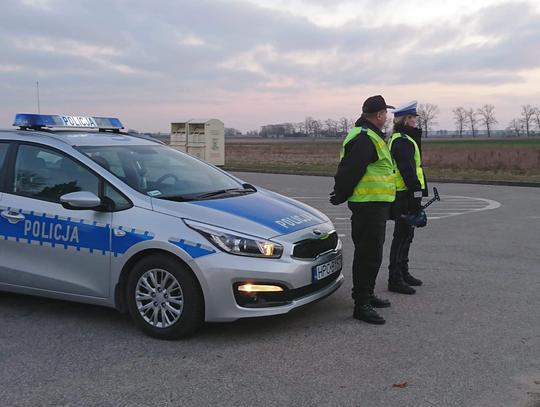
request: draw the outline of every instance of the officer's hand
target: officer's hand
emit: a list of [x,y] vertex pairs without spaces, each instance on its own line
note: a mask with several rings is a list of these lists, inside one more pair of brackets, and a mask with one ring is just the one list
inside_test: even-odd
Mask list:
[[418,214],[422,209],[422,198],[413,198],[411,197],[407,199],[408,211],[414,214]]
[[417,225],[418,228],[421,228],[426,226],[427,224],[427,216],[424,211],[425,210],[421,210],[419,214],[420,218],[420,222]]
[[342,203],[339,199],[335,192],[336,191],[334,191],[330,193],[330,203],[333,205],[338,205]]

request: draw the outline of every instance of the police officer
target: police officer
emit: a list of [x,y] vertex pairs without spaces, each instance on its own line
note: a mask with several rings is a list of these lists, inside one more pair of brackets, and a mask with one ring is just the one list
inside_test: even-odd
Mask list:
[[[413,294],[417,291],[411,286],[422,286],[422,281],[412,276],[409,271],[409,251],[414,235],[414,228],[411,228],[407,221],[408,214],[418,214],[422,209],[422,196],[427,194],[425,181],[421,163],[421,154],[419,144],[421,140],[422,131],[416,127],[417,114],[416,109],[418,101],[412,101],[394,110],[394,122],[393,133],[389,143],[395,171],[397,192],[395,201],[392,208],[392,217],[395,221],[395,225],[390,255],[388,290],[392,292],[407,294]],[[418,226],[423,227],[425,223]]]
[[340,161],[336,175],[334,188],[329,201],[336,206],[348,200],[348,206],[352,213],[352,238],[355,246],[353,266],[353,285],[352,294],[355,304],[353,317],[373,324],[384,324],[385,320],[372,308],[385,308],[391,305],[389,301],[380,298],[374,294],[375,283],[382,261],[386,222],[389,216],[390,205],[395,199],[395,179],[390,153],[381,130],[387,118],[387,108],[395,108],[387,105],[383,97],[379,95],[368,98],[364,103],[361,116],[344,141],[340,156]]

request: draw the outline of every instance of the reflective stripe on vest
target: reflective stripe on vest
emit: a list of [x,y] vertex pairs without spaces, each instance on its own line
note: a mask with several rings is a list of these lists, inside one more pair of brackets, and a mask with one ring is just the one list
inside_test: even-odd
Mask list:
[[364,175],[355,188],[353,194],[348,200],[352,202],[393,202],[395,199],[396,188],[392,162],[390,152],[386,144],[375,132],[367,128],[354,127],[347,136],[343,144],[340,155],[340,161],[344,157],[346,144],[362,133],[368,135],[373,143],[376,149],[378,157],[378,161],[369,164]]
[[[403,133],[394,133],[391,138],[389,144],[389,149],[391,150],[393,143],[397,138],[401,137],[406,138],[413,143],[415,150],[414,157],[416,168],[416,173],[417,177],[420,182],[422,189],[425,189],[425,183],[423,171],[421,164],[421,158],[419,149],[417,143],[409,136]],[[404,180],[398,168],[395,160],[393,160],[393,164],[395,172],[396,180],[396,186],[398,191],[403,191],[407,190]]]

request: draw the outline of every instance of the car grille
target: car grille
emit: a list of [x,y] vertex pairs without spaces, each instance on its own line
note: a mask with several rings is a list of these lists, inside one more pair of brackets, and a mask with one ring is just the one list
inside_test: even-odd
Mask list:
[[325,239],[311,239],[300,242],[294,246],[293,253],[293,258],[304,259],[314,259],[326,252],[336,249],[339,240],[337,232],[333,232]]

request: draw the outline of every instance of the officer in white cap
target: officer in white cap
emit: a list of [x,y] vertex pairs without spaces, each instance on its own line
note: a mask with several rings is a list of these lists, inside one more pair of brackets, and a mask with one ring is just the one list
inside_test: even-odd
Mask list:
[[422,286],[422,281],[412,276],[409,271],[409,251],[414,235],[414,228],[411,228],[407,221],[408,213],[416,214],[422,210],[421,201],[426,185],[421,163],[421,153],[420,146],[422,133],[421,129],[416,128],[417,115],[417,101],[412,101],[393,110],[394,118],[393,133],[389,143],[396,176],[396,198],[392,210],[392,217],[395,221],[395,225],[390,255],[388,291],[406,294],[413,294],[417,291],[411,286]]

